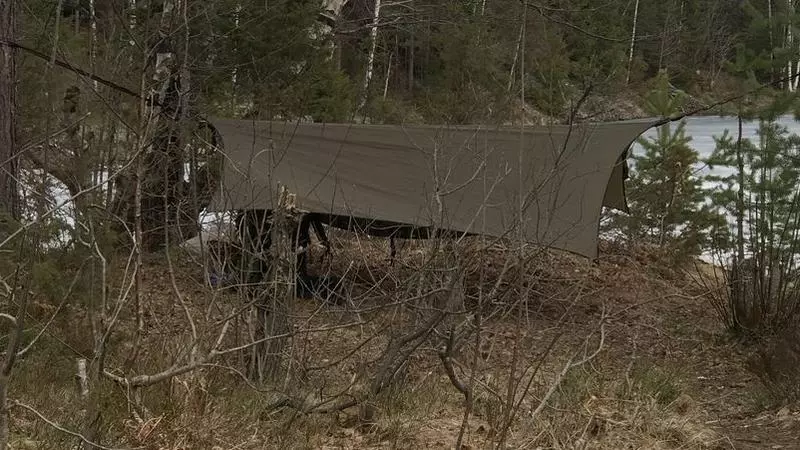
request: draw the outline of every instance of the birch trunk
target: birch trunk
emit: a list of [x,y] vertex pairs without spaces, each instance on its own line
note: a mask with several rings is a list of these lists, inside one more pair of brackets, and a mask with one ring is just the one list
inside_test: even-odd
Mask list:
[[[520,58],[520,53],[522,44],[522,40],[524,35],[524,29],[526,24],[523,22],[520,27],[520,30],[517,41],[516,48],[509,75],[509,80],[507,86],[507,92],[510,93],[512,89],[515,76],[516,66]],[[524,78],[520,78],[520,83],[524,82]]]
[[632,64],[634,55],[634,47],[636,35],[636,31],[638,19],[639,0],[636,0],[634,9],[634,13],[632,29],[630,44],[629,48],[628,65],[626,77],[626,84],[630,83],[630,77],[632,68]]
[[[736,271],[735,276],[736,285],[734,287],[736,291],[735,300],[737,302],[731,310],[738,311],[735,307],[743,304],[744,290],[742,284],[742,265],[744,261],[744,216],[745,212],[744,197],[744,184],[745,180],[744,167],[744,158],[742,152],[742,138],[743,128],[741,111],[737,117],[738,129],[736,148],[738,187],[736,209],[737,245],[736,263],[734,267]],[[734,325],[738,326],[741,318],[738,313],[734,315]]]
[[792,79],[794,90],[797,90],[798,87],[800,87],[800,78],[797,76],[800,75],[800,55],[798,55],[798,60],[795,65],[793,74],[795,78]]
[[386,71],[385,79],[384,81],[383,98],[385,101],[387,97],[391,74],[391,67],[393,60],[393,54],[390,53],[388,60]]
[[414,88],[415,82],[415,66],[415,48],[416,44],[415,39],[415,27],[412,23],[410,26],[408,66],[408,92],[413,95]]
[[669,33],[670,17],[672,12],[671,8],[667,10],[661,35],[659,52],[658,65],[658,70],[661,71],[663,67],[664,54]]
[[[795,87],[794,80],[791,78],[793,74],[794,62],[790,60],[787,63],[786,68],[787,72],[786,76],[789,77],[786,84],[786,87],[789,92],[793,92]],[[791,26],[788,25],[786,35],[786,47],[791,48],[792,44],[791,42],[792,40]]]
[[[235,111],[237,104],[237,97],[238,73],[237,66],[234,66],[232,70],[231,81],[232,85],[231,106],[231,111]],[[240,22],[240,17],[242,10],[242,5],[239,3],[237,3],[234,9],[234,29],[238,30]],[[238,50],[235,46],[234,51]]]
[[[133,33],[137,24],[137,18],[136,14],[137,0],[129,0],[129,7],[131,12],[129,18],[128,26],[132,36],[136,35]],[[132,46],[136,45],[135,41],[131,37],[128,42]]]
[[[795,10],[794,7],[793,0],[787,0],[787,9],[788,23],[786,27],[786,38],[785,47],[794,50],[794,35],[792,31]],[[797,74],[796,66],[800,66],[800,61],[793,61],[791,58],[787,63],[787,76],[789,78],[786,84],[788,92],[794,92],[797,88],[797,78],[791,78]],[[800,55],[795,55],[796,59]]]
[[380,16],[381,4],[381,0],[375,0],[374,9],[373,20],[371,25],[370,36],[371,41],[364,81],[362,87],[362,100],[359,108],[362,112],[364,121],[366,121],[366,113],[365,109],[368,99],[369,88],[373,74],[376,49],[377,45],[377,35]]
[[[95,0],[89,0],[90,18],[90,57],[89,64],[91,73],[94,74],[95,70],[97,47],[97,21],[95,5]],[[93,86],[96,92],[98,88],[98,82],[93,79]]]
[[[771,63],[774,63],[774,43],[773,20],[773,9],[772,0],[767,0],[768,10],[768,24],[769,32],[770,54],[770,59]],[[770,75],[771,81],[774,81],[774,66],[771,66],[770,71]]]

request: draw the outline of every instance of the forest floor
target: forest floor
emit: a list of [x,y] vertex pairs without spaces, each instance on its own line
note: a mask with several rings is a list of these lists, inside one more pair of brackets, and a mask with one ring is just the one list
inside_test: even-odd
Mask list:
[[[541,368],[508,433],[507,448],[548,449],[800,449],[800,404],[779,405],[771,400],[758,378],[747,369],[752,349],[727,337],[708,299],[710,283],[697,283],[698,272],[708,277],[710,265],[681,272],[664,269],[648,254],[633,254],[605,245],[597,266],[572,257],[548,255],[541,262],[523,314],[499,315],[483,324],[482,356],[475,366],[477,384],[474,407],[466,431],[462,450],[491,448],[502,428],[500,399],[505,396],[507,373],[513,368]],[[146,408],[133,408],[130,392],[108,384],[103,402],[104,444],[112,448],[177,449],[303,449],[454,448],[462,422],[464,399],[448,379],[433,344],[422,345],[411,358],[400,380],[374,400],[378,418],[368,428],[358,426],[354,409],[324,414],[299,414],[293,410],[268,408],[276,400],[275,388],[254,385],[243,377],[240,358],[229,357],[140,392],[137,404]],[[402,276],[419,252],[410,247],[401,250],[400,263],[388,267],[385,241],[340,241],[330,264],[351,283],[365,285],[358,293],[360,312],[311,300],[298,300],[292,314],[295,326],[304,329],[293,344],[294,360],[309,368],[281,390],[313,397],[324,391],[327,395],[349,385],[379,355],[386,342],[382,332],[406,320],[396,309],[381,308],[399,298]],[[147,257],[142,279],[148,324],[136,373],[154,373],[185,357],[185,349],[178,344],[186,335],[186,311],[198,318],[221,302],[236,300],[205,285],[202,269],[187,255],[168,261],[162,256]],[[75,307],[52,325],[50,344],[26,357],[15,371],[10,394],[62,427],[79,430],[82,411],[74,384],[75,358],[91,351],[78,325],[86,317]],[[77,439],[57,430],[26,410],[14,408],[11,414],[12,448],[39,449],[71,448]],[[566,360],[585,344],[596,347],[599,323],[605,326],[601,352],[589,363],[571,370],[541,410],[532,414]],[[118,373],[130,351],[123,326],[108,356],[109,370]],[[184,305],[172,294],[181,291]],[[463,364],[469,374],[469,358],[464,357]],[[358,326],[336,328],[347,322]]]

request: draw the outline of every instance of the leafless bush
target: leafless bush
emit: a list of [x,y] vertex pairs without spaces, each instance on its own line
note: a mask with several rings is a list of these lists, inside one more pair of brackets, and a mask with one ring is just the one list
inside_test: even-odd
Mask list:
[[712,266],[709,271],[699,272],[699,280],[709,293],[708,297],[721,322],[730,330],[742,337],[757,339],[775,334],[792,327],[797,321],[800,310],[800,292],[795,265],[791,260],[768,259],[765,254],[741,260],[736,256],[726,266]]
[[747,362],[748,369],[758,377],[766,389],[772,401],[777,404],[790,404],[800,400],[800,332],[796,329],[787,329],[775,337],[768,339],[757,347]]

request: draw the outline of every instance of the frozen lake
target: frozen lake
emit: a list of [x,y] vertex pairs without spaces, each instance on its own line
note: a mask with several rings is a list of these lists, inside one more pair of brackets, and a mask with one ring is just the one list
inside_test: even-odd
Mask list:
[[[738,124],[735,117],[722,117],[711,116],[707,117],[694,117],[686,118],[685,133],[692,138],[689,145],[696,149],[702,158],[707,158],[715,149],[714,137],[721,137],[726,129],[735,140],[738,133]],[[743,138],[750,139],[758,143],[758,121],[743,122]],[[800,122],[795,121],[792,116],[782,116],[778,123],[788,128],[789,133],[800,134]],[[653,137],[657,134],[655,128],[645,133],[642,137]],[[636,143],[633,150],[635,154],[641,154],[642,148]],[[677,122],[670,125],[674,130],[677,126]]]

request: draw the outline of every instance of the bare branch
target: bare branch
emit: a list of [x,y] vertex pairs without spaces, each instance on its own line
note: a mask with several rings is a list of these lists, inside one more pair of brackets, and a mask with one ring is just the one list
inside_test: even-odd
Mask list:
[[472,393],[470,387],[460,380],[455,372],[452,360],[453,360],[454,334],[455,333],[451,332],[445,348],[438,353],[444,367],[447,375],[454,387],[465,396],[467,402],[471,401]]
[[47,330],[69,300],[76,285],[82,270],[85,265],[89,260],[86,258],[78,270],[69,287],[58,306],[49,319],[39,332],[26,347],[17,352],[17,356],[22,357],[29,352]]
[[555,380],[551,384],[548,390],[535,409],[530,414],[531,417],[536,417],[545,407],[551,397],[561,384],[564,378],[569,372],[572,369],[585,364],[589,362],[593,359],[603,350],[605,342],[605,318],[602,318],[600,325],[600,340],[595,350],[589,355],[581,359],[576,361],[574,356],[569,359],[565,364]]
[[84,443],[103,450],[127,450],[142,449],[146,447],[119,448],[107,447],[91,441],[78,432],[72,431],[63,427],[46,417],[34,408],[26,404],[20,402],[16,400],[12,400],[10,403],[14,406],[20,407],[34,414],[41,420],[53,428],[61,432],[80,439]]
[[17,319],[13,316],[6,313],[0,313],[0,318],[4,319],[10,322],[14,328],[17,326]]

